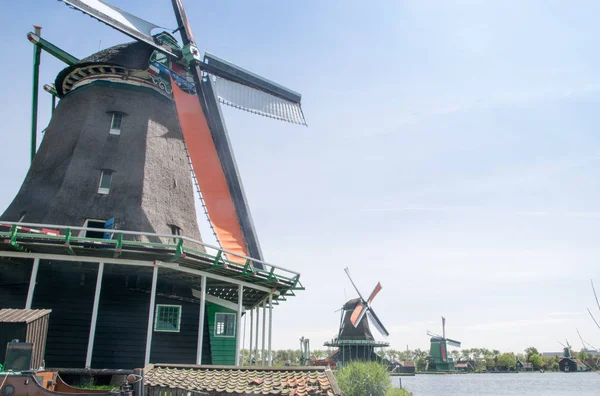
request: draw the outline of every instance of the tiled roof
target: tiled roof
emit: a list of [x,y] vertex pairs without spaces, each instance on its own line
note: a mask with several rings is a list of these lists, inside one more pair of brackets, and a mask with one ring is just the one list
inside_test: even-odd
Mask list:
[[323,367],[279,367],[275,368],[259,367],[205,366],[181,365],[169,365],[157,364],[146,367],[144,375],[144,385],[149,388],[163,388],[180,389],[195,392],[208,392],[209,395],[226,394],[255,395],[284,395],[291,396],[321,395],[334,396],[342,394],[330,369]]

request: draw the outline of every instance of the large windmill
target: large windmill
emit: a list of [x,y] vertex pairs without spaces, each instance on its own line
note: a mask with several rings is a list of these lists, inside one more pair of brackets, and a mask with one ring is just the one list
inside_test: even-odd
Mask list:
[[454,360],[448,353],[447,347],[448,345],[456,347],[461,347],[461,342],[447,338],[446,339],[445,322],[445,318],[442,316],[442,335],[435,334],[427,330],[427,335],[431,337],[430,342],[430,352],[426,359],[427,359],[427,371],[454,371]]
[[[0,308],[52,308],[45,362],[55,367],[131,368],[158,361],[172,363],[239,364],[242,315],[250,312],[252,361],[270,362],[265,352],[271,350],[272,307],[302,288],[298,273],[264,262],[220,108],[222,103],[264,116],[304,125],[299,94],[210,54],[200,55],[180,0],[171,0],[178,25],[174,32],[158,30],[158,26],[100,0],[62,0],[66,4],[133,38],[133,42],[117,45],[79,59],[42,38],[40,28],[27,36],[34,46],[34,90],[37,94],[37,72],[42,49],[68,65],[58,74],[54,83],[45,85],[46,91],[60,99],[53,113],[37,153],[35,149],[37,95],[34,100],[31,166],[16,197],[0,218],[0,285]],[[201,240],[194,207],[194,184],[197,188],[220,246],[210,246]],[[181,45],[172,34],[181,33]],[[263,324],[259,332],[259,315]]]
[[387,337],[389,334],[381,321],[375,313],[371,305],[376,296],[382,288],[380,282],[375,286],[368,299],[364,298],[354,283],[350,275],[348,268],[344,268],[346,273],[357,293],[359,297],[348,301],[342,306],[341,311],[340,325],[337,337],[331,341],[324,343],[325,346],[338,348],[336,352],[329,358],[342,366],[351,360],[371,360],[378,361],[382,360],[375,352],[375,348],[387,347],[390,343],[384,342],[376,341],[370,329],[369,323],[373,324],[380,334]]

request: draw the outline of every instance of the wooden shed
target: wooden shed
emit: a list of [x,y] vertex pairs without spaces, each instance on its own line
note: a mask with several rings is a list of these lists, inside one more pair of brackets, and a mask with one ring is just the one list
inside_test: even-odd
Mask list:
[[43,365],[49,318],[51,310],[47,309],[0,309],[0,361],[4,361],[6,354],[7,344],[11,341],[17,339],[22,342],[33,343],[33,351],[31,361],[31,368],[39,368]]

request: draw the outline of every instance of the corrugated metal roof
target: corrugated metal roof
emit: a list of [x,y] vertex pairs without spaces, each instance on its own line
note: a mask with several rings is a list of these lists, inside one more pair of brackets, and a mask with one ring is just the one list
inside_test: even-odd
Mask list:
[[0,309],[0,323],[29,323],[51,313],[53,311],[50,309]]

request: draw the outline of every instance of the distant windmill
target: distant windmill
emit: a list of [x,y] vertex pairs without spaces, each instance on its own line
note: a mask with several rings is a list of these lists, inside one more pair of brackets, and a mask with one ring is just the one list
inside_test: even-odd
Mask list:
[[369,326],[369,322],[373,324],[379,333],[387,337],[389,333],[381,321],[375,313],[371,305],[375,297],[380,291],[382,287],[380,283],[376,285],[368,299],[364,298],[354,283],[350,275],[348,268],[344,268],[346,273],[356,291],[359,297],[348,301],[342,306],[341,311],[340,327],[337,338],[323,345],[330,347],[337,347],[338,351],[333,354],[330,359],[343,366],[347,362],[351,360],[382,360],[374,351],[375,348],[389,346],[388,342],[379,342],[374,339]]
[[445,317],[442,317],[442,336],[436,334],[429,331],[427,331],[427,335],[431,337],[430,342],[430,352],[426,359],[427,359],[427,371],[454,371],[454,359],[448,354],[447,345],[457,347],[461,347],[461,342],[452,339],[446,338],[445,327]]

